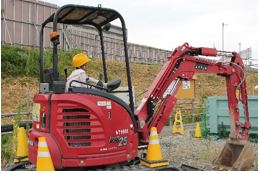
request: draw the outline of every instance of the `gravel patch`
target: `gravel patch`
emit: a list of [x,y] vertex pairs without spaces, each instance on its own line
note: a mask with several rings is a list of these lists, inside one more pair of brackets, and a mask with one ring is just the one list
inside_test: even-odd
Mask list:
[[[177,166],[184,164],[188,165],[204,170],[221,170],[211,163],[218,157],[226,142],[226,139],[213,140],[212,138],[206,139],[197,139],[192,137],[194,132],[195,127],[191,126],[185,127],[185,135],[173,135],[172,132],[171,127],[165,126],[161,133],[159,134],[161,147],[164,159],[168,159],[171,162]],[[252,147],[254,148],[255,154],[256,159],[253,166],[250,170],[258,170],[258,143],[251,143]]]

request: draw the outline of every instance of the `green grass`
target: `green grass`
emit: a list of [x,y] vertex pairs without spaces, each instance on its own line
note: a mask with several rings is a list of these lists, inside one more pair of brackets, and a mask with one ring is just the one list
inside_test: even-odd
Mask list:
[[[22,117],[20,114],[22,110],[22,105],[20,101],[17,107],[17,111],[15,111],[19,114],[15,116],[13,123],[13,132],[12,134],[8,134],[2,135],[1,140],[1,153],[2,159],[1,161],[2,165],[6,165],[8,163],[12,162],[15,157],[15,154],[17,150],[17,138],[19,125],[22,119]],[[29,127],[27,127],[26,129],[27,131]]]
[[13,139],[13,135],[11,134],[6,134],[1,136],[1,155],[2,159],[1,160],[2,166],[7,164],[8,163],[12,161],[11,158],[13,158],[13,145],[12,147]]
[[[39,49],[27,48],[21,48],[16,46],[6,45],[1,45],[1,55],[2,53],[1,63],[2,73],[3,77],[10,75],[15,76],[28,75],[26,76],[38,77],[39,75]],[[58,52],[59,62],[59,66],[58,64],[59,71],[63,71],[65,67],[66,68],[71,69],[71,58],[76,54],[80,52],[79,50],[74,50],[69,52],[67,51],[62,51],[62,50]],[[44,64],[45,68],[51,68],[52,66],[52,50],[48,50],[47,48],[44,52]]]

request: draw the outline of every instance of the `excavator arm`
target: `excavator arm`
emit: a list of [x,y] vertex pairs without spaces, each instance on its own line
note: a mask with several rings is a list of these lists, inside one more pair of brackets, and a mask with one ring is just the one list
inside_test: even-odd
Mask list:
[[[167,121],[177,100],[175,96],[183,80],[191,80],[195,73],[212,73],[226,78],[226,84],[228,101],[228,105],[230,117],[230,139],[247,140],[249,134],[249,130],[251,126],[249,119],[247,96],[243,62],[239,54],[232,52],[217,51],[215,48],[197,48],[191,47],[186,43],[175,49],[162,68],[147,92],[141,103],[135,112],[138,117],[139,134],[141,143],[148,143],[149,131],[151,127],[157,127],[158,132],[160,132]],[[203,59],[201,56],[213,57],[222,56],[230,57],[230,62],[220,62],[213,60]],[[245,122],[240,122],[239,104],[243,104]],[[223,86],[215,86],[219,88]]]

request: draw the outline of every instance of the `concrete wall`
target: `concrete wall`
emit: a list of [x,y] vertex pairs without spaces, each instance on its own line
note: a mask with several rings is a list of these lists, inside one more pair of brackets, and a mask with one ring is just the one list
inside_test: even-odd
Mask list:
[[[1,0],[1,22],[2,26],[1,35],[1,44],[12,44],[29,47],[39,47],[39,32],[41,23],[49,16],[57,10],[58,6],[53,4],[48,3],[37,0]],[[80,27],[69,25],[59,25],[60,41],[61,42],[60,47],[65,50],[70,50],[75,48],[83,50],[91,56],[100,58],[101,56],[99,37],[95,29],[86,26]],[[137,44],[128,43],[130,61],[137,63],[146,63],[150,64],[159,63],[164,63],[171,52],[169,51]],[[110,31],[104,34],[105,38],[105,43],[106,57],[115,60],[123,60],[123,44],[121,35],[121,31],[119,27],[113,26]],[[44,48],[50,48],[51,44],[49,40],[49,34],[52,29],[51,24],[48,24],[45,30],[44,37]]]

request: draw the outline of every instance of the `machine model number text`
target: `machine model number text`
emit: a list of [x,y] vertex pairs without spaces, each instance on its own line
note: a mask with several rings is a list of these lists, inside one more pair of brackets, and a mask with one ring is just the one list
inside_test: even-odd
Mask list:
[[110,136],[109,143],[118,143],[118,147],[124,146],[127,145],[128,141],[128,137],[126,136],[112,136],[111,138]]
[[128,129],[120,129],[115,131],[116,133],[116,135],[128,134]]

